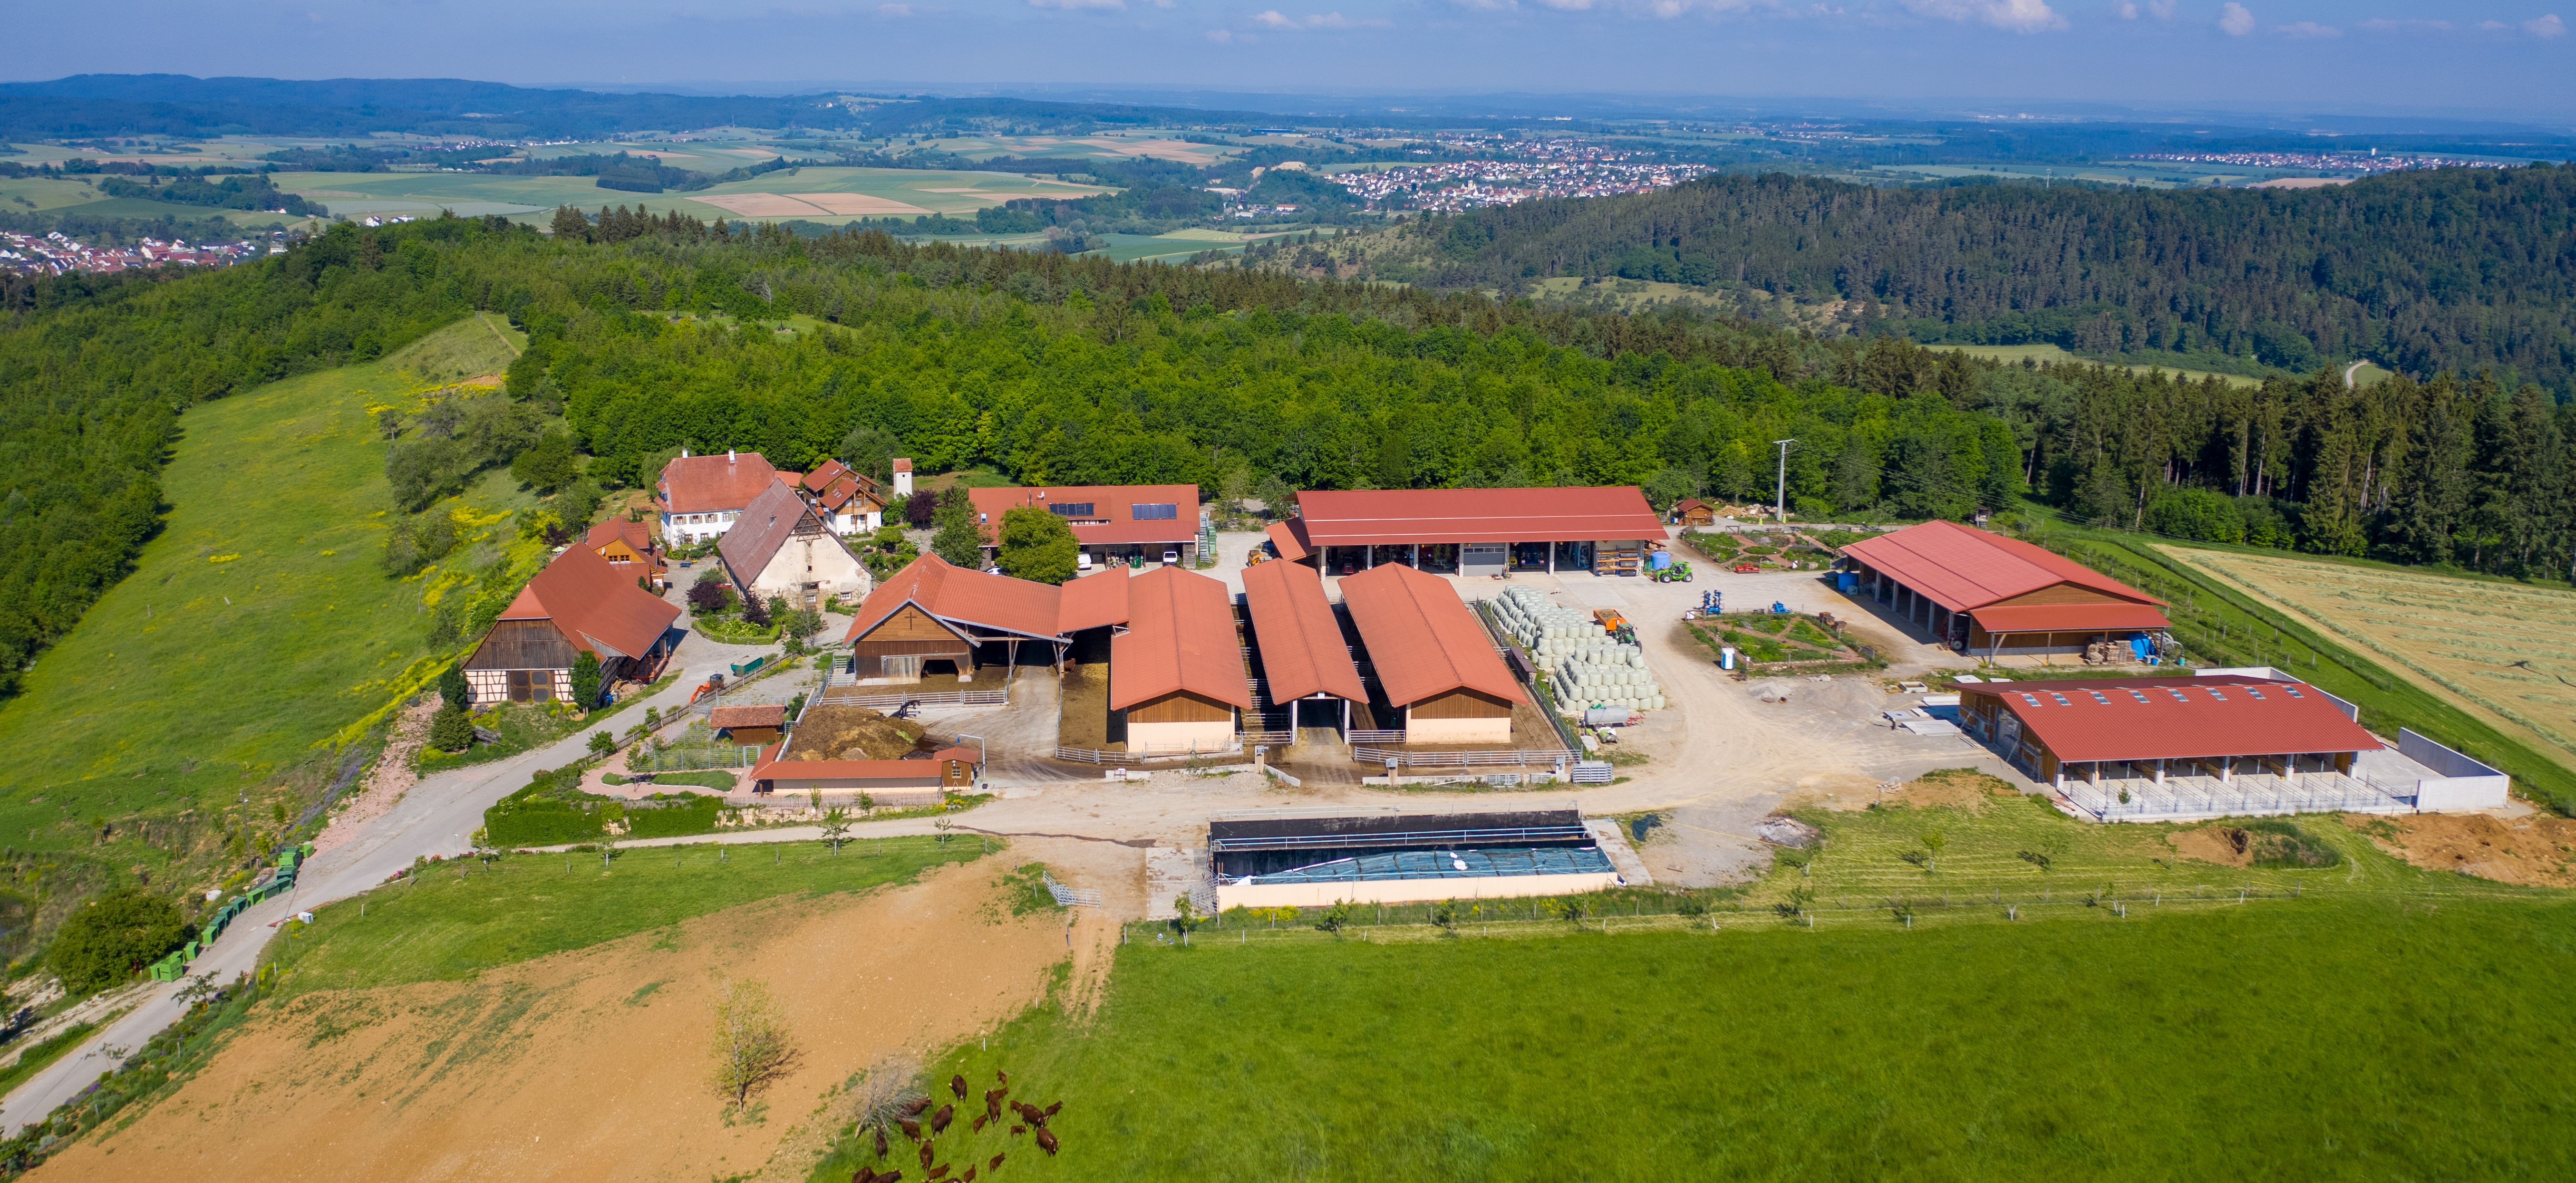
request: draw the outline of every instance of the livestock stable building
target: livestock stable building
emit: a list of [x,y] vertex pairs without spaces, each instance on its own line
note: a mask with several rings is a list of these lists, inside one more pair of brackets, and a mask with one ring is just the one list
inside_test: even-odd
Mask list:
[[2287,679],[2233,673],[2204,676],[1961,683],[1959,712],[1966,731],[2094,817],[2128,816],[2158,818],[2339,810],[2383,811],[2396,807],[2389,794],[2357,775],[2357,764],[2387,746],[2357,723],[2353,707],[2313,687]]
[[1380,567],[1341,580],[1340,591],[1386,702],[1401,720],[1406,744],[1511,744],[1513,706],[1531,701],[1472,612],[1448,580],[1400,565]]
[[997,554],[1003,517],[1011,508],[1038,507],[1063,518],[1079,544],[1080,553],[1097,563],[1112,560],[1158,564],[1168,553],[1181,564],[1196,564],[1200,533],[1197,485],[1142,485],[1134,486],[1045,486],[966,489],[984,536],[987,562]]
[[1934,521],[1849,544],[1841,549],[1858,586],[1899,616],[1924,628],[1947,646],[1974,656],[2080,654],[2096,642],[2123,642],[2142,656],[2153,654],[2158,636],[2171,630],[2162,601],[2040,547],[1947,521]]
[[1395,903],[1578,894],[1622,885],[1622,880],[1575,808],[1552,810],[1434,814],[1392,813],[1322,816],[1299,810],[1265,811],[1221,817],[1211,822],[1208,846],[1219,907],[1320,907],[1338,902]]
[[1129,611],[1126,628],[1111,638],[1109,739],[1124,741],[1127,753],[1161,755],[1233,750],[1242,712],[1254,706],[1230,597],[1222,582],[1174,567],[1158,567],[1128,581],[1114,575],[1095,577],[1123,582]]
[[1665,526],[1635,486],[1612,487],[1307,491],[1297,493],[1299,516],[1270,528],[1270,542],[1285,561],[1314,563],[1325,575],[1348,575],[1392,564],[1440,574],[1497,575],[1509,570],[1639,575],[1645,553],[1665,546]]
[[845,638],[851,649],[852,675],[862,681],[918,682],[926,676],[947,675],[964,680],[983,664],[1019,665],[1024,656],[1037,659],[1029,664],[1059,664],[1072,639],[1064,630],[1060,612],[1065,593],[1055,586],[954,567],[935,555],[923,555],[883,581],[861,604]]
[[1340,620],[1329,601],[1320,575],[1310,567],[1288,561],[1255,565],[1242,573],[1246,614],[1269,701],[1287,708],[1287,730],[1327,726],[1348,735],[1354,703],[1365,708],[1370,700]]
[[628,569],[612,563],[588,546],[574,545],[561,552],[517,594],[463,665],[473,706],[507,702],[573,701],[572,670],[582,651],[591,652],[599,661],[603,691],[619,681],[648,682],[658,674],[676,639],[671,629],[680,608],[638,587]]

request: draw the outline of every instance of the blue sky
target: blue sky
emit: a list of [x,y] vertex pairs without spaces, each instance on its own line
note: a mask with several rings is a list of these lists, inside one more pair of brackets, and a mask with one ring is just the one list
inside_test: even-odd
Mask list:
[[2013,99],[2503,114],[2563,125],[2576,119],[2576,85],[2569,82],[2576,0],[2226,0],[900,0],[264,0],[218,5],[179,0],[112,0],[108,6],[32,5],[14,17],[6,74],[26,80],[79,72],[164,72],[292,77],[468,77],[528,84],[836,81],[1010,87],[1061,83],[1393,94],[1416,90],[1615,93],[1918,100]]

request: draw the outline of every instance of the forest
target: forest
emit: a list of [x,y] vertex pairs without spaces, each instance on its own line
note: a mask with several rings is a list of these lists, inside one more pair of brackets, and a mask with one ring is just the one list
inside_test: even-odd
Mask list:
[[1529,279],[1552,276],[1613,277],[1748,288],[1810,302],[1853,301],[1865,325],[1918,340],[1992,344],[2049,343],[2085,353],[2156,358],[2217,354],[2303,371],[2327,361],[2367,357],[2420,378],[2442,371],[2507,371],[2564,394],[2576,378],[2576,169],[2537,165],[2513,169],[2447,169],[2392,173],[2347,185],[2301,190],[2135,191],[2066,186],[1987,185],[1940,189],[1881,189],[1781,175],[1708,177],[1653,194],[1531,202],[1405,225],[1422,251],[1372,276],[1451,289],[1517,290]]
[[[2536,388],[2473,375],[2348,389],[2333,372],[2251,388],[2098,367],[1999,365],[1886,337],[1830,340],[1693,313],[1579,314],[1465,293],[901,241],[874,231],[803,237],[616,209],[553,237],[496,219],[446,218],[367,231],[343,224],[285,254],[221,272],[7,280],[0,291],[0,449],[0,669],[19,670],[123,572],[161,512],[156,474],[186,406],[293,373],[372,358],[475,308],[505,313],[531,337],[505,388],[525,410],[434,463],[395,450],[410,511],[467,467],[512,464],[511,450],[563,444],[532,426],[562,416],[588,487],[640,486],[682,447],[756,449],[791,470],[891,440],[930,472],[983,466],[1022,482],[1195,482],[1212,495],[1269,484],[1321,488],[1641,483],[1659,502],[1694,493],[1751,499],[1769,492],[1775,440],[1788,438],[1791,508],[1811,520],[1958,518],[2035,496],[2085,520],[2197,537],[2559,578],[2570,564],[2576,420]],[[795,333],[750,330],[794,314],[823,322]]]

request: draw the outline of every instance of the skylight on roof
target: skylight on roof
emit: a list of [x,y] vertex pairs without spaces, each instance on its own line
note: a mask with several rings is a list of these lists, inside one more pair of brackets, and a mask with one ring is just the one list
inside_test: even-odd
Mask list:
[[2188,699],[2185,693],[2181,689],[2167,687],[2166,692],[2176,701],[2182,703],[2187,703]]
[[2293,698],[2302,699],[2305,697],[2297,687],[2284,687],[2284,692]]
[[2264,696],[2256,689],[2248,688],[2247,693],[2250,697],[2256,700],[2262,700]]
[[2140,691],[2132,688],[2128,691],[2136,702],[2143,704],[2148,702],[2146,695]]
[[2211,696],[2214,700],[2223,702],[2226,701],[2224,694],[2218,689],[2212,686],[2208,691]]
[[2068,700],[2062,693],[2051,691],[2050,696],[2059,705],[2071,705]]

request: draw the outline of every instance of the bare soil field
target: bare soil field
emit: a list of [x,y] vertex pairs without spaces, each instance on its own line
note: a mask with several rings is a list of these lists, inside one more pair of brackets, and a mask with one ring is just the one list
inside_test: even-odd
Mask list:
[[[922,1057],[998,1024],[1046,995],[1051,971],[1077,943],[1075,1001],[1094,993],[1108,925],[1067,938],[1060,913],[1009,919],[995,880],[1009,865],[995,860],[937,871],[914,886],[883,891],[837,906],[780,900],[734,909],[598,947],[513,965],[472,980],[298,995],[256,1019],[196,1078],[120,1132],[76,1146],[39,1169],[39,1178],[135,1179],[221,1174],[273,1180],[801,1178],[838,1122],[833,1093],[853,1072],[894,1056]],[[709,1085],[710,1006],[728,977],[765,981],[795,1029],[803,1062],[745,1116],[730,1116]]]
[[2461,815],[2426,814],[2394,817],[2345,816],[2344,825],[2366,835],[2383,850],[2425,869],[2459,872],[2505,883],[2566,888],[2576,886],[2576,821],[2542,814],[2510,819],[2481,814]]
[[2427,688],[2569,768],[2576,768],[2576,594],[2503,582],[2327,563],[2302,558],[2166,547],[2167,554],[2199,567],[2415,674]]

